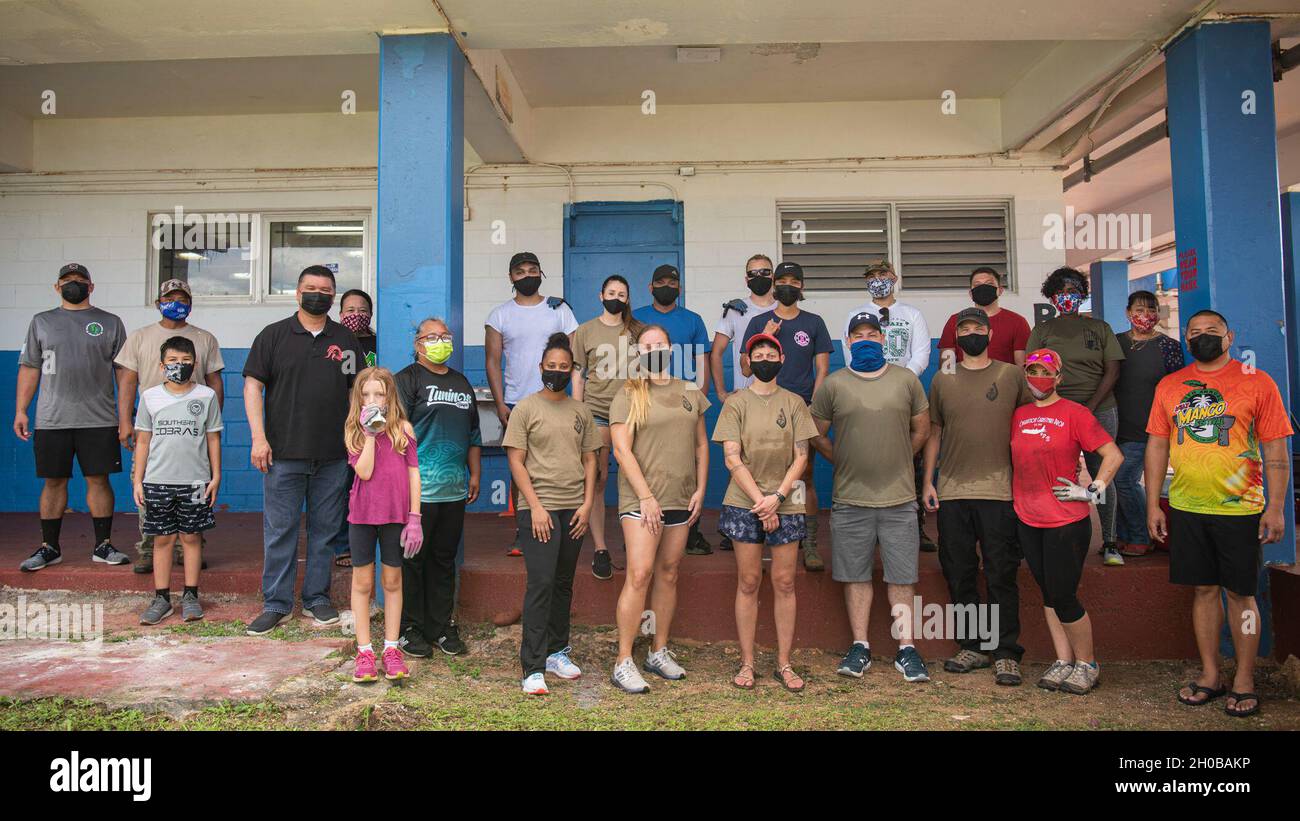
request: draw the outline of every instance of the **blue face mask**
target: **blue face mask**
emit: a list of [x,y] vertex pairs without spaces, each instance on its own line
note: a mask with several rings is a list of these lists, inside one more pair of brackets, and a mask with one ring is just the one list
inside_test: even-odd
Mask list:
[[884,367],[886,363],[883,352],[883,347],[880,342],[872,340],[858,340],[850,345],[851,355],[850,367],[854,370],[863,373],[869,373],[877,371]]
[[191,310],[191,306],[183,301],[176,300],[174,301],[167,301],[159,303],[159,310],[164,317],[171,320],[178,321],[186,318]]

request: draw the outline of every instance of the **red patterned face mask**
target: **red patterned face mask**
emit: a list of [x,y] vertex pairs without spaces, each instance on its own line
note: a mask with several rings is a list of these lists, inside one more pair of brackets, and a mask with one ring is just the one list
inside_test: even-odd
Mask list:
[[370,320],[369,315],[356,313],[352,313],[341,316],[341,323],[349,330],[356,334],[368,328]]
[[1056,377],[1048,376],[1026,376],[1027,383],[1039,397],[1044,397],[1051,394],[1056,389]]
[[1159,320],[1158,316],[1154,314],[1139,314],[1130,317],[1130,321],[1134,329],[1144,333],[1149,332],[1155,327]]

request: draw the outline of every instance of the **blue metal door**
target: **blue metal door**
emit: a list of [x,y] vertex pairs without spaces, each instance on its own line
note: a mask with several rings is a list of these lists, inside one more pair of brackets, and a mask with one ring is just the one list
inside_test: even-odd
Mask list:
[[651,273],[660,264],[674,264],[683,274],[683,289],[688,287],[683,262],[684,235],[681,203],[670,200],[653,200],[640,202],[590,202],[572,203],[565,208],[564,294],[580,323],[593,318],[601,312],[599,293],[601,284],[608,275],[619,274],[629,281],[631,307],[638,308],[650,303],[649,285]]

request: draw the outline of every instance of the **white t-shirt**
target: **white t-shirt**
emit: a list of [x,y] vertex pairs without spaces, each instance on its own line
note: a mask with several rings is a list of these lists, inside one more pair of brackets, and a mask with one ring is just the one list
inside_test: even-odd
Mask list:
[[778,303],[774,300],[771,304],[764,306],[755,305],[751,296],[744,299],[747,308],[744,314],[734,309],[725,309],[716,326],[714,332],[724,334],[731,340],[730,344],[733,363],[733,392],[749,386],[753,381],[753,377],[744,376],[741,369],[740,361],[745,332],[752,317],[772,311]]
[[511,299],[495,307],[486,319],[486,326],[498,331],[503,339],[503,354],[504,402],[512,406],[527,396],[543,389],[539,366],[548,338],[555,332],[573,333],[579,326],[567,302],[552,309],[545,298],[536,305],[524,306]]
[[[919,377],[928,367],[931,349],[931,340],[926,320],[919,309],[901,302],[888,306],[889,323],[882,323],[885,334],[884,353],[887,363],[908,368]],[[880,318],[881,307],[870,301],[850,312],[846,318],[842,337],[845,341],[845,356],[849,357],[847,342],[849,320],[859,313],[866,312]]]

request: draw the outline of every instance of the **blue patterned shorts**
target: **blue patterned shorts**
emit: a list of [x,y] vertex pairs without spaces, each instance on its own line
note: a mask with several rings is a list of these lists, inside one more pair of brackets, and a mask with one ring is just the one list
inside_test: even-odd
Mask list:
[[718,532],[730,538],[735,542],[754,544],[782,545],[800,541],[806,537],[806,522],[804,514],[778,514],[779,527],[770,533],[765,533],[758,517],[747,509],[723,504],[719,517]]

